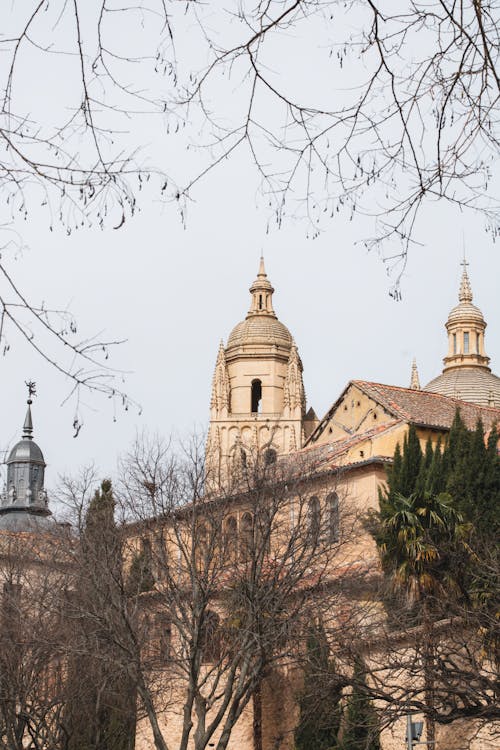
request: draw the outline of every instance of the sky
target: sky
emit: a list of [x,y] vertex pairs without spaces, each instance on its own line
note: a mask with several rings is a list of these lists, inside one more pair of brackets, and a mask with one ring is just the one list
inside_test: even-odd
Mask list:
[[[12,332],[8,334],[9,350],[0,360],[0,448],[6,452],[20,436],[25,411],[26,379],[37,381],[37,394],[33,407],[34,435],[47,461],[46,486],[53,491],[60,475],[74,473],[93,462],[103,476],[115,476],[118,455],[125,453],[138,432],[185,437],[207,429],[212,375],[219,343],[246,314],[251,300],[248,289],[257,273],[259,258],[263,252],[268,275],[275,288],[274,309],[293,334],[302,357],[308,405],[321,417],[352,378],[409,386],[412,357],[416,357],[422,386],[440,372],[447,345],[444,324],[451,308],[457,303],[462,258],[465,250],[475,300],[487,320],[486,349],[494,372],[500,372],[500,322],[498,314],[500,256],[481,218],[436,202],[423,211],[415,228],[415,239],[401,281],[402,300],[396,301],[388,295],[395,279],[375,251],[367,252],[361,241],[373,231],[368,217],[335,215],[316,240],[308,238],[305,223],[289,218],[279,230],[270,220],[269,209],[259,193],[257,179],[245,153],[238,153],[200,183],[189,202],[185,224],[180,220],[178,208],[152,189],[144,194],[139,211],[120,228],[87,229],[68,235],[61,225],[50,231],[45,212],[35,209],[13,225],[24,248],[8,257],[8,267],[29,299],[59,308],[69,308],[78,322],[79,335],[125,341],[112,350],[108,363],[118,371],[117,382],[140,407],[126,410],[106,398],[83,393],[78,408],[74,399],[65,400],[71,385]],[[164,145],[157,134],[149,143],[172,165],[184,158],[182,143]],[[75,439],[72,425],[76,410],[83,426]]]

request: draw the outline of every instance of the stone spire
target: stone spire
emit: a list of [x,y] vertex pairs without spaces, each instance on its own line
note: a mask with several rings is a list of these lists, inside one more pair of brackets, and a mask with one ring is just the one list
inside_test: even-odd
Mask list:
[[465,259],[462,263],[463,267],[463,271],[461,281],[459,293],[459,302],[464,303],[464,302],[468,303],[472,302],[473,296],[469,278],[467,272],[467,262]]
[[417,390],[421,389],[416,361],[417,359],[413,358],[411,374],[410,389]]
[[230,387],[224,347],[222,340],[219,347],[215,369],[212,386],[211,404],[211,408],[214,414],[220,413],[224,411],[227,415],[230,405]]

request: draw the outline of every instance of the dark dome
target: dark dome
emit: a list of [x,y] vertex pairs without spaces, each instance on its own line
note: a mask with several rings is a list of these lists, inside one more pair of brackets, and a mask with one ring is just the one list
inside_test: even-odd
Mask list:
[[41,450],[37,444],[30,438],[20,440],[12,449],[6,463],[8,464],[16,462],[31,462],[40,464],[45,466],[44,458]]

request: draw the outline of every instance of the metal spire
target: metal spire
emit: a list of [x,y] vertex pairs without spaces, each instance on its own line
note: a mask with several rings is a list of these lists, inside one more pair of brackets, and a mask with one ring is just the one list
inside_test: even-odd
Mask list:
[[27,410],[23,426],[23,438],[32,439],[33,427],[32,417],[31,412],[32,396],[36,395],[36,383],[33,381],[26,381],[26,385],[28,390]]

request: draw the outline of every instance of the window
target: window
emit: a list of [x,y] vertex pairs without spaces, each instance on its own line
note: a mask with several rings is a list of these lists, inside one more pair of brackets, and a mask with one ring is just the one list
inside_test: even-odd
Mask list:
[[237,534],[237,519],[233,516],[229,516],[225,522],[225,532],[224,536],[225,554],[225,560],[232,561],[236,560],[237,554],[237,543],[238,539]]
[[319,538],[320,526],[320,505],[318,497],[312,497],[309,502],[308,511],[308,539],[311,544],[316,544]]
[[464,350],[464,354],[468,354],[469,352],[469,332],[464,332],[463,336]]
[[245,512],[242,516],[240,522],[240,555],[243,560],[247,559],[251,554],[253,543],[253,528],[254,524],[253,515],[249,512]]
[[262,389],[262,384],[260,380],[257,379],[252,381],[251,388],[251,413],[259,413],[261,409]]
[[263,301],[262,294],[259,294],[259,310],[262,310],[263,306]]
[[476,351],[479,355],[480,351],[480,334],[478,333],[476,333]]
[[277,455],[277,454],[276,450],[272,448],[267,448],[264,454],[264,461],[266,466],[276,463]]
[[329,517],[328,520],[328,534],[329,542],[332,543],[338,542],[340,537],[340,529],[339,506],[338,495],[335,492],[327,497],[327,505]]
[[457,337],[455,333],[453,335],[453,354],[456,354],[457,352]]
[[205,663],[216,662],[220,656],[220,633],[219,618],[217,614],[211,610],[207,610],[200,624],[200,644],[202,655],[202,661]]

